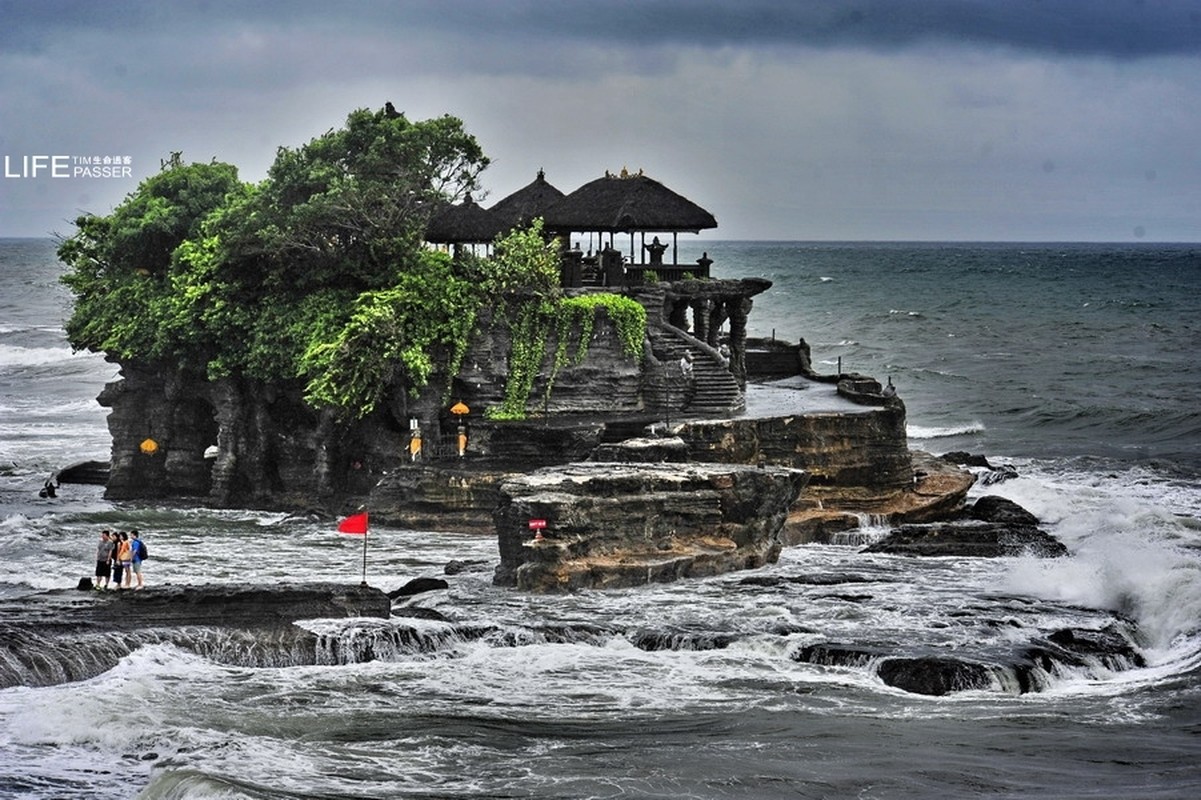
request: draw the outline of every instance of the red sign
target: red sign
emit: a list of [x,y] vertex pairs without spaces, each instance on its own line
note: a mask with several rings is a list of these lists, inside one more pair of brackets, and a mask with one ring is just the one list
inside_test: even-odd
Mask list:
[[539,530],[547,528],[547,521],[544,519],[530,519],[528,525],[530,530]]

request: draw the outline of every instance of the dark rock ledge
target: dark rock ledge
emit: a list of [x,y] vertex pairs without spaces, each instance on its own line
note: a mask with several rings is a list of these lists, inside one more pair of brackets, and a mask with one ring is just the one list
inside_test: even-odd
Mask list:
[[0,601],[0,615],[5,619],[46,626],[62,625],[72,628],[95,626],[110,630],[135,628],[210,625],[233,628],[257,628],[286,626],[303,618],[390,617],[390,600],[383,591],[373,587],[330,583],[296,584],[283,583],[272,586],[204,585],[151,586],[144,590],[95,591],[58,590],[20,598]]
[[166,642],[223,663],[266,665],[324,663],[332,658],[323,653],[321,638],[293,624],[299,620],[329,618],[387,619],[391,614],[389,597],[373,587],[326,584],[282,584],[274,586],[156,586],[141,590],[104,591],[64,589],[0,600],[0,688],[18,685],[43,686],[87,679],[110,669],[139,646]]
[[1038,527],[1039,521],[1035,516],[1012,501],[997,496],[984,496],[966,509],[955,519],[943,522],[905,525],[892,529],[885,538],[865,548],[864,552],[919,556],[992,557],[1032,555],[1040,557],[1060,557],[1068,554],[1067,548],[1058,540]]
[[904,655],[889,653],[879,646],[834,643],[830,642],[806,646],[792,655],[793,660],[803,663],[874,671],[884,684],[911,693],[936,696],[971,690],[1022,694],[1044,690],[1054,674],[1072,671],[1098,677],[1107,672],[1118,672],[1145,666],[1145,659],[1134,642],[1135,634],[1123,623],[1115,622],[1099,630],[1064,628],[1037,639],[1008,658],[992,663],[943,654]]

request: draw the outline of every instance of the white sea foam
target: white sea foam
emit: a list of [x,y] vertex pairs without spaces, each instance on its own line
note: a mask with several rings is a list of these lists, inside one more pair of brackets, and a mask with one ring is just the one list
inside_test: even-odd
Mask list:
[[45,347],[27,347],[5,344],[0,344],[0,370],[10,371],[14,368],[49,365],[73,361],[103,360],[101,356],[84,352],[72,352],[69,348]]
[[1181,517],[1160,502],[1162,497],[1129,495],[1129,483],[1114,473],[1108,482],[1082,486],[1024,477],[988,487],[989,492],[1008,497],[1037,515],[1050,532],[1066,544],[1072,555],[1068,558],[1022,562],[1011,571],[1008,579],[1012,590],[1086,607],[1109,609],[1135,618],[1151,649],[1170,649],[1178,639],[1201,636],[1201,556],[1194,546],[1197,538],[1188,517]]
[[986,428],[980,421],[947,426],[923,426],[911,424],[907,425],[907,438],[924,440],[949,437],[983,432]]

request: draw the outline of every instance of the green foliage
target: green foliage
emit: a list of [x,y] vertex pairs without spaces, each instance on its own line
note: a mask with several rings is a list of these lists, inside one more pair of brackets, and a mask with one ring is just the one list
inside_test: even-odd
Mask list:
[[488,292],[499,294],[519,290],[545,294],[555,293],[558,289],[560,281],[560,257],[554,245],[546,241],[543,234],[543,221],[538,217],[526,229],[516,229],[498,238],[494,244],[494,256],[481,264],[481,278]]
[[108,353],[119,359],[160,359],[173,349],[161,329],[161,314],[169,313],[174,287],[169,273],[174,252],[181,244],[197,234],[205,217],[220,205],[239,185],[235,167],[221,163],[184,165],[175,157],[156,175],[143,181],[107,218],[87,214],[76,219],[77,233],[59,243],[58,256],[69,268],[62,281],[76,294],[76,303],[65,327],[73,347]]
[[[597,293],[568,298],[545,299],[541,298],[527,299],[510,316],[509,330],[511,341],[509,360],[509,372],[504,401],[501,406],[488,411],[489,418],[507,420],[524,419],[533,384],[546,357],[546,347],[549,331],[555,331],[556,346],[543,400],[549,402],[556,376],[563,367],[579,365],[586,357],[592,340],[597,312],[603,308],[616,326],[623,353],[631,358],[642,358],[646,332],[646,312],[643,306],[629,298],[609,293]],[[571,345],[574,332],[576,337],[574,351]]]
[[553,330],[558,344],[547,394],[559,369],[586,357],[599,306],[616,322],[625,354],[638,357],[645,337],[645,312],[637,303],[611,294],[561,299],[557,248],[545,240],[541,221],[497,239],[493,258],[456,259],[425,249],[422,239],[430,208],[471,192],[488,160],[459,120],[449,116],[413,123],[389,107],[377,112],[358,110],[348,116],[346,125],[297,148],[281,147],[265,181],[252,185],[239,182],[235,168],[226,164],[184,164],[177,153],[107,216],[81,216],[75,234],[60,243],[59,255],[69,268],[62,281],[75,293],[75,306],[66,327],[72,347],[106,353],[119,361],[159,362],[198,376],[303,381],[308,402],[359,418],[380,406],[395,385],[415,393],[440,373],[450,382],[459,369],[483,302],[493,303],[513,336],[505,401],[493,416],[520,419],[543,363],[548,336]]
[[[313,403],[333,405],[350,414],[367,414],[384,390],[383,382],[397,376],[413,388],[423,386],[434,369],[432,352],[442,346],[451,367],[458,369],[478,304],[478,287],[452,271],[448,258],[424,252],[422,238],[429,208],[472,191],[487,160],[476,142],[453,116],[413,123],[389,107],[377,112],[358,110],[349,115],[345,127],[327,133],[298,148],[281,147],[265,181],[253,186],[238,182],[234,167],[220,163],[185,165],[177,153],[108,216],[80,216],[75,234],[61,243],[58,255],[70,268],[63,280],[77,297],[66,331],[74,348],[104,352],[120,360],[161,361],[210,378],[239,375],[267,380],[303,378]],[[374,363],[394,355],[399,366]]]
[[488,409],[487,414],[492,420],[518,420],[526,418],[526,407],[535,380],[538,375],[545,356],[546,342],[555,305],[549,300],[537,298],[527,300],[519,304],[509,318],[510,348],[508,363],[509,369],[502,406]]
[[213,229],[228,246],[243,282],[273,293],[303,294],[336,286],[361,292],[386,288],[405,270],[414,268],[430,210],[441,202],[458,199],[477,187],[478,176],[488,162],[475,139],[464,131],[460,120],[448,116],[414,123],[388,108],[375,112],[360,109],[348,115],[346,127],[321,135],[300,148],[281,147],[264,183],[213,221]]
[[423,252],[417,269],[402,276],[392,288],[360,294],[345,325],[328,329],[323,335],[312,336],[299,364],[308,379],[306,399],[314,405],[333,406],[355,417],[369,414],[385,397],[388,388],[398,379],[414,389],[427,385],[436,367],[432,354],[440,349],[450,353],[447,365],[448,374],[455,374],[474,327],[479,301],[476,285],[452,273],[452,262],[444,253]]

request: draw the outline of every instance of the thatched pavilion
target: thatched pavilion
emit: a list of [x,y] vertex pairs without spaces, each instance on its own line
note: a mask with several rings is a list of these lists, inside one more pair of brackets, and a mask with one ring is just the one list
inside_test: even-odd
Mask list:
[[[642,173],[630,173],[624,169],[617,176],[609,173],[580,187],[546,209],[543,215],[547,231],[569,237],[574,232],[609,234],[609,249],[612,253],[612,236],[619,233],[630,235],[631,249],[625,271],[633,283],[641,282],[643,272],[653,270],[661,280],[677,280],[687,273],[700,277],[707,277],[707,263],[680,265],[675,260],[679,232],[697,233],[717,227],[716,219],[710,212]],[[670,233],[672,237],[672,260],[665,263],[661,256],[668,246],[655,237],[649,245],[645,239],[648,233]],[[634,253],[635,232],[641,235],[641,252]],[[610,277],[614,275],[611,266],[603,271]]]
[[449,205],[434,213],[427,225],[425,240],[433,244],[444,244],[453,245],[457,248],[462,245],[490,245],[497,235],[508,230],[509,226],[503,224],[489,211],[482,208],[469,196],[461,204]]
[[489,210],[493,217],[508,229],[526,226],[536,218],[544,216],[546,210],[564,197],[564,193],[546,180],[544,171],[539,169],[535,180],[494,204]]

